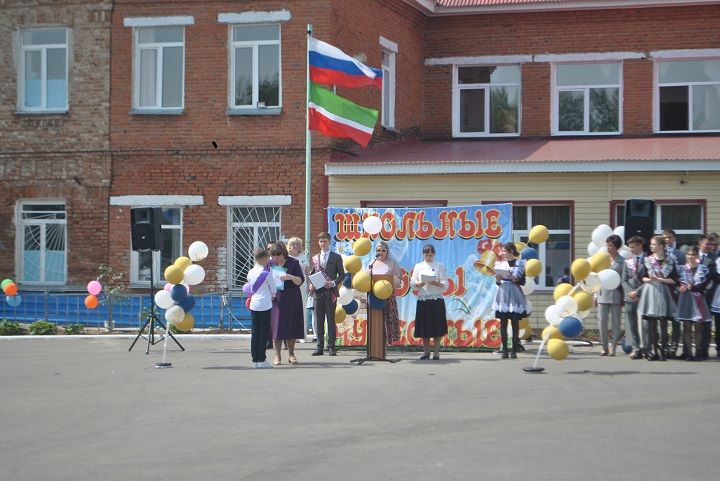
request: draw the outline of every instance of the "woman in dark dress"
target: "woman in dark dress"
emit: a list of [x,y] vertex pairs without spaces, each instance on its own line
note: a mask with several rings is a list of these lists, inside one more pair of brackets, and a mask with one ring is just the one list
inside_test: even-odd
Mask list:
[[272,336],[275,353],[273,364],[278,366],[281,362],[281,355],[282,341],[286,339],[288,348],[288,362],[295,365],[297,361],[294,352],[296,339],[304,338],[304,323],[302,294],[299,286],[303,284],[305,279],[300,263],[289,255],[283,243],[277,242],[272,245],[271,252],[274,266],[283,267],[286,272],[278,278],[283,281],[282,288],[277,291],[275,314],[271,316]]
[[[417,298],[414,333],[415,337],[422,338],[424,351],[420,359],[425,360],[430,359],[430,339],[434,338],[434,349],[433,360],[440,360],[439,351],[441,339],[448,333],[445,302],[442,295],[447,286],[447,277],[444,265],[435,261],[435,250],[432,245],[428,244],[423,247],[423,255],[424,261],[415,265],[411,279],[411,285],[417,289]],[[428,276],[436,278],[427,282],[423,282],[423,276]]]

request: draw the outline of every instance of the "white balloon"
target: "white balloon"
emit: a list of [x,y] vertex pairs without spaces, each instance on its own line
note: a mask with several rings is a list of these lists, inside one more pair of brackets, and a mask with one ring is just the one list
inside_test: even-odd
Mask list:
[[599,292],[602,287],[602,285],[598,274],[593,272],[593,273],[589,274],[587,278],[583,281],[585,290],[590,293],[595,293]]
[[155,297],[154,295],[155,302],[157,306],[163,309],[167,309],[171,307],[174,303],[170,292],[163,289],[156,292]]
[[599,272],[598,274],[602,287],[607,290],[613,290],[617,288],[620,284],[621,280],[620,276],[615,270],[611,269],[606,269]]
[[626,246],[622,246],[618,251],[618,252],[623,258],[628,259],[632,257],[632,253],[628,247]]
[[522,288],[523,293],[527,296],[532,294],[535,290],[536,288],[536,284],[533,278],[527,277],[525,281],[525,285]]
[[170,323],[176,324],[180,322],[184,319],[185,315],[185,311],[179,305],[174,305],[165,311],[165,319]]
[[184,281],[185,282],[191,285],[196,285],[200,283],[204,280],[205,276],[205,270],[200,265],[194,264],[187,267],[183,273]]
[[591,309],[590,309],[583,311],[579,311],[577,312],[575,317],[576,317],[582,320],[586,318],[589,314],[591,311]]
[[587,251],[589,256],[593,256],[598,250],[598,246],[593,242],[591,242],[588,244]]
[[368,216],[363,222],[363,230],[369,234],[372,235],[378,234],[382,228],[382,222],[378,216]]
[[545,311],[545,318],[549,324],[554,325],[558,325],[563,318],[561,315],[561,310],[560,306],[554,304],[547,307]]
[[617,226],[613,231],[614,234],[619,236],[622,240],[624,243],[625,237],[625,230],[624,226]]
[[598,246],[606,246],[606,239],[611,235],[613,235],[613,231],[611,227],[605,224],[600,224],[592,233],[592,241]]
[[563,318],[568,317],[573,315],[577,312],[578,308],[577,302],[572,296],[566,295],[561,297],[557,300],[556,304],[559,308],[560,314]]
[[201,241],[195,241],[189,246],[188,251],[188,257],[194,262],[200,262],[204,260],[208,256],[209,252],[207,245]]
[[353,300],[353,289],[349,289],[344,286],[340,287],[337,302],[340,305],[345,305],[349,303]]

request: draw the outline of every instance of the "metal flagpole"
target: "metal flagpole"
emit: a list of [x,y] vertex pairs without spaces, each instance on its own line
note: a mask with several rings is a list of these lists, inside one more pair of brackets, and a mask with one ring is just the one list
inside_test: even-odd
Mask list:
[[307,24],[307,40],[306,63],[306,157],[305,200],[305,249],[306,255],[310,256],[310,246],[311,194],[311,135],[309,127],[309,117],[310,81],[309,64],[310,42],[312,35],[312,24]]

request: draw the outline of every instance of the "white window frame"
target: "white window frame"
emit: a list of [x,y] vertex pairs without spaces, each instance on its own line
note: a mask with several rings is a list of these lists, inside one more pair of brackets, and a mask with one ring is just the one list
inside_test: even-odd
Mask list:
[[[19,41],[21,46],[19,67],[18,72],[18,110],[22,112],[63,113],[68,112],[69,106],[69,84],[70,30],[65,27],[53,27],[55,28],[27,29],[21,30]],[[60,108],[47,108],[47,50],[65,48],[65,77],[66,81],[65,90],[65,106]],[[38,107],[31,107],[25,106],[25,72],[26,52],[31,51],[41,51],[41,105]],[[37,31],[41,30],[65,30],[65,44],[53,44],[25,45],[23,42],[23,33],[31,31]]]
[[[552,87],[552,136],[575,136],[579,135],[598,136],[617,136],[623,133],[623,65],[623,61],[605,61],[601,62],[558,62],[552,63],[551,83]],[[558,87],[557,76],[557,69],[558,65],[583,64],[616,64],[619,66],[618,79],[618,84],[602,84],[567,86]],[[618,88],[618,132],[590,132],[590,89],[606,89],[609,88]],[[582,131],[559,131],[560,116],[559,109],[559,93],[562,91],[580,91],[584,93],[584,104],[583,121],[584,127]]]
[[[383,90],[387,85],[387,92],[382,92],[381,111],[381,126],[391,130],[395,128],[396,82],[396,58],[398,51],[397,43],[391,41],[381,36],[380,39],[381,50],[383,54],[387,54],[388,61],[387,65],[381,61],[381,66],[383,73]],[[387,93],[387,97],[385,97],[384,93]]]
[[[521,134],[522,114],[522,69],[520,64],[506,64],[499,63],[495,64],[477,64],[473,65],[467,64],[453,64],[452,114],[452,133],[453,137],[519,137]],[[517,87],[518,91],[517,124],[517,133],[490,133],[490,92],[492,87]],[[484,130],[481,132],[460,132],[460,90],[476,90],[484,89],[485,100],[484,105]],[[513,83],[494,83],[472,84],[463,84],[461,88],[459,81],[459,69],[471,67],[513,66],[518,67],[520,78],[517,84]]]
[[[707,85],[716,85],[720,84],[718,81],[694,82],[680,82],[660,83],[659,75],[660,63],[670,63],[676,61],[702,61],[706,60],[715,61],[720,61],[720,57],[686,57],[659,58],[654,61],[654,86],[653,93],[654,113],[653,120],[655,133],[715,133],[720,132],[720,129],[707,130],[693,129],[693,87]],[[660,87],[676,87],[678,86],[684,86],[688,87],[688,130],[660,130],[661,126],[660,111]]]
[[[278,40],[270,40],[234,41],[233,29],[262,24],[241,23],[229,25],[229,45],[230,67],[228,79],[229,83],[228,109],[231,111],[257,111],[257,113],[266,113],[270,114],[282,108],[282,25],[279,23],[264,23],[261,25],[270,26],[277,26],[278,30]],[[279,73],[278,86],[278,105],[274,106],[259,105],[259,47],[262,45],[278,45],[278,69]],[[235,48],[252,48],[253,69],[252,90],[252,97],[250,105],[235,105],[236,89],[235,80]],[[267,112],[262,111],[267,108]]]
[[[150,287],[150,280],[139,280],[139,252],[131,249],[130,262],[130,287]],[[132,207],[158,207],[162,209],[179,209],[179,225],[171,224],[161,224],[161,230],[180,230],[180,254],[182,255],[184,224],[184,207],[179,205],[147,206],[142,206],[138,205]],[[163,287],[166,281],[163,277],[164,269],[161,263],[161,250],[156,251],[151,251],[153,271],[152,275],[155,282],[154,287]]]
[[[24,285],[66,285],[68,276],[68,254],[67,203],[63,200],[54,199],[46,200],[32,199],[34,200],[22,200],[18,201],[16,215],[17,222],[16,231],[16,264],[18,271],[18,278]],[[64,267],[65,265],[64,280],[53,282],[44,280],[45,274],[45,239],[46,231],[45,227],[49,224],[60,224],[64,225],[65,255]],[[41,280],[37,281],[29,281],[24,279],[24,275],[25,227],[29,225],[38,225],[42,226],[41,232],[40,251],[40,267]],[[35,219],[27,220],[23,219],[23,206],[27,205],[62,205],[65,213],[65,219]]]
[[[182,28],[183,36],[182,42],[164,42],[144,43],[140,44],[139,39],[141,29],[152,29],[161,27],[166,25],[147,25],[133,28],[133,41],[134,45],[133,54],[133,111],[137,113],[147,112],[160,113],[181,113],[184,109],[185,79],[185,29],[184,25],[168,25],[176,27]],[[163,55],[164,49],[169,47],[182,47],[181,90],[181,105],[178,107],[162,107]],[[153,106],[140,106],[140,64],[141,52],[145,50],[156,50],[156,104]]]

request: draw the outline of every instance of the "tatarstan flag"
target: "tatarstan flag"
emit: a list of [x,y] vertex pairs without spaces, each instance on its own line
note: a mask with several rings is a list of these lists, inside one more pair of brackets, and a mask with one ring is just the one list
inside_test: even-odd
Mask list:
[[308,107],[309,123],[309,129],[318,131],[328,136],[342,138],[348,138],[365,147],[370,142],[378,116],[378,111],[360,106],[335,94],[311,81]]

